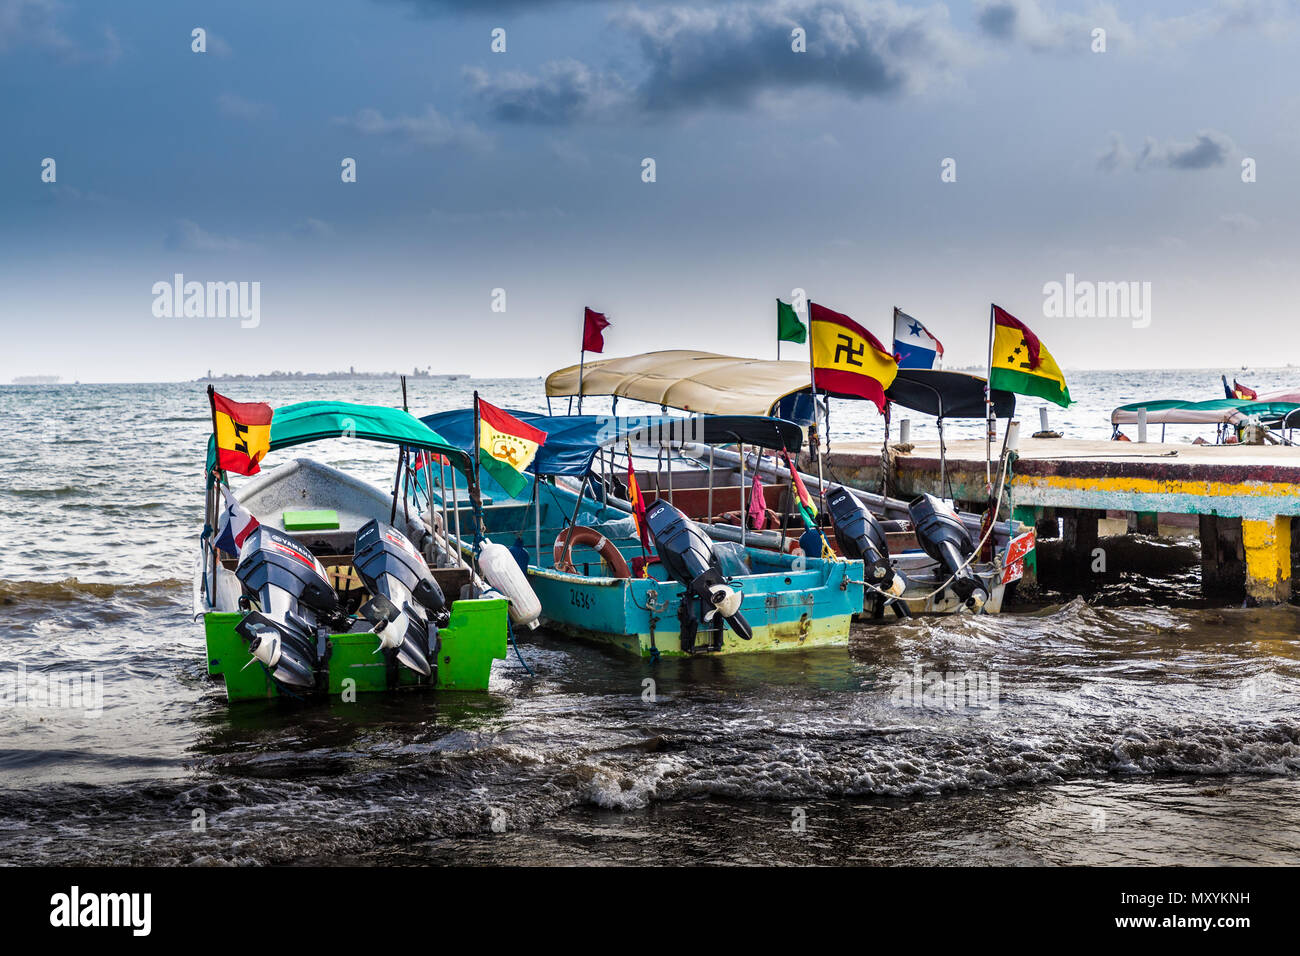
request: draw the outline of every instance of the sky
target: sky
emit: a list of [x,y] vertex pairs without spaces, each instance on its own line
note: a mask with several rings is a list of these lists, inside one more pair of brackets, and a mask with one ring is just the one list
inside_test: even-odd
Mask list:
[[[584,305],[608,314],[607,356],[678,347],[774,358],[775,302],[799,289],[890,341],[895,305],[919,319],[943,342],[948,367],[983,365],[991,301],[1028,323],[1065,369],[1300,365],[1295,303],[1300,296],[1300,4],[1279,0],[1101,3],[995,0],[947,4],[873,0],[786,0],[721,3],[453,0],[75,2],[71,0],[0,0],[0,382],[37,373],[84,381],[161,381],[232,372],[412,369],[491,376],[539,376],[577,361]],[[258,284],[254,317],[166,314],[156,289],[180,273],[189,282]],[[1045,286],[1075,283],[1135,283],[1141,311],[1052,310]],[[355,160],[356,182],[343,182],[343,160]]]

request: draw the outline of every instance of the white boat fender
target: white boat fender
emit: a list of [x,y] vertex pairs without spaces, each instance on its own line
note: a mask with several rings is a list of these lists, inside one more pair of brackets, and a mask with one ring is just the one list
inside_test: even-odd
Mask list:
[[494,542],[484,542],[478,556],[478,564],[481,573],[490,586],[503,594],[509,601],[511,618],[516,623],[532,629],[538,626],[542,606],[514,556],[506,546]]

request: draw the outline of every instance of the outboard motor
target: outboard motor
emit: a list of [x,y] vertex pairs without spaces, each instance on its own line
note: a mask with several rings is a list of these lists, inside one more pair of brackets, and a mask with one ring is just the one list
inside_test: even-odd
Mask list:
[[448,615],[446,599],[424,560],[408,539],[393,527],[372,518],[357,533],[354,545],[353,564],[373,598],[358,612],[373,625],[383,650],[395,650],[398,662],[425,677],[432,675],[431,657],[436,661],[438,627],[447,624]]
[[253,532],[243,544],[235,572],[243,588],[240,605],[246,608],[250,599],[256,600],[259,610],[248,612],[235,630],[248,641],[250,654],[263,664],[276,682],[290,689],[312,689],[315,685],[319,658],[318,643],[321,620],[331,617],[338,609],[338,599],[324,568],[313,554],[289,536],[263,525]]
[[933,495],[921,494],[909,504],[909,513],[914,524],[917,538],[927,554],[938,562],[953,578],[950,588],[967,607],[976,610],[982,607],[988,597],[987,591],[968,566],[961,566],[974,552],[975,546],[966,528],[952,507]]
[[[891,566],[886,534],[878,519],[855,497],[842,486],[832,485],[826,498],[836,539],[844,557],[863,561],[866,581],[892,597],[888,599],[899,618],[908,616],[906,605],[892,599],[902,595],[907,585],[905,577]],[[883,610],[883,604],[876,605]]]
[[[646,522],[662,565],[669,574],[687,588],[679,612],[682,629],[682,644],[684,652],[694,648],[697,619],[694,612],[694,598],[698,598],[709,607],[703,620],[710,623],[718,615],[744,640],[752,639],[752,629],[740,611],[742,596],[738,590],[728,585],[712,549],[712,542],[698,526],[672,505],[661,499],[650,505],[646,512]],[[722,635],[720,623],[716,626],[713,644],[714,651],[721,648]]]

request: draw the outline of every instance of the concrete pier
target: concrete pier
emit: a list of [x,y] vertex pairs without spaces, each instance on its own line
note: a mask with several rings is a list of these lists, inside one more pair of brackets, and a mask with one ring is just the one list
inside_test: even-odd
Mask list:
[[[1300,534],[1293,535],[1293,522],[1300,517],[1300,448],[1230,445],[1224,446],[1023,438],[1008,487],[1011,516],[1039,529],[1042,537],[1055,537],[1059,520],[1067,563],[1084,568],[1097,542],[1097,521],[1109,514],[1127,515],[1130,532],[1156,534],[1162,516],[1198,516],[1202,547],[1203,587],[1207,593],[1222,595],[1237,592],[1258,603],[1284,602],[1291,598],[1293,543],[1300,545]],[[964,510],[983,511],[986,500],[984,442],[964,440],[949,442],[942,481],[937,442],[917,443],[909,449],[891,445],[888,494],[905,498],[924,492],[953,497]],[[880,445],[836,444],[823,464],[835,479],[879,493],[882,477]]]

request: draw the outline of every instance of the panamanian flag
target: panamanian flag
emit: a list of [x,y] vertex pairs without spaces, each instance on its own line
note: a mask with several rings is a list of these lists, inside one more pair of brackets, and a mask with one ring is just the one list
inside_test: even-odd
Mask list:
[[222,514],[218,517],[216,545],[222,551],[238,556],[244,542],[260,525],[256,518],[235,499],[228,487],[222,485],[222,489],[226,504]]
[[924,325],[896,307],[894,313],[895,336],[893,346],[898,359],[898,368],[912,368],[931,369],[936,367],[936,357],[941,365],[944,350],[942,344],[929,332]]

